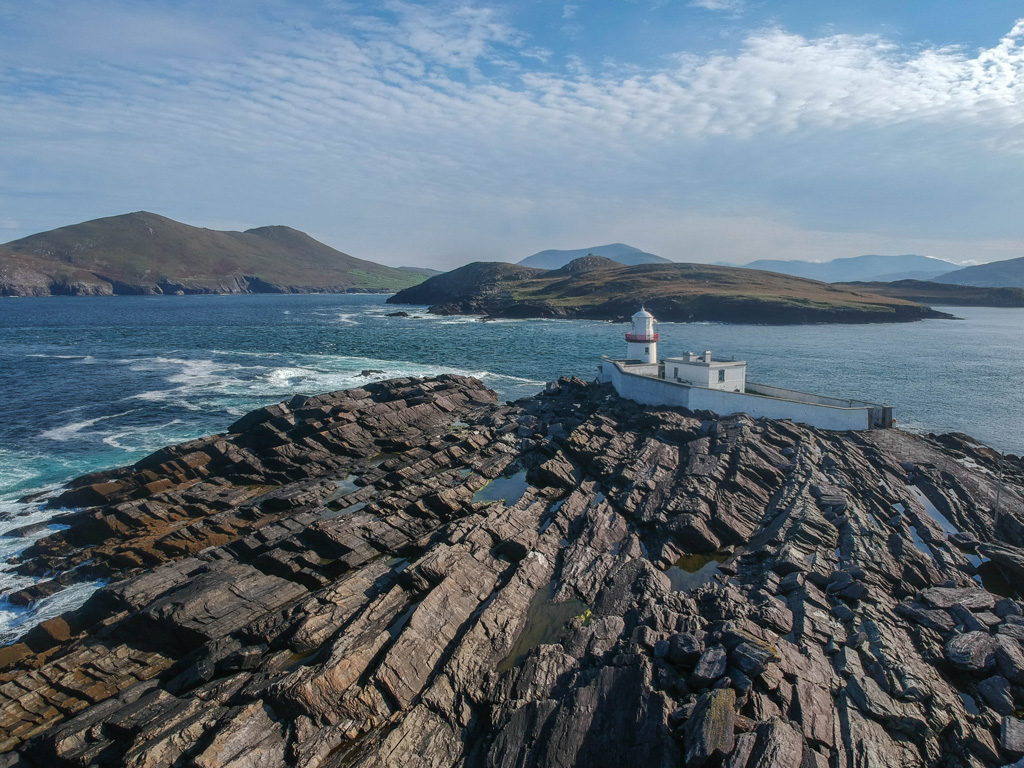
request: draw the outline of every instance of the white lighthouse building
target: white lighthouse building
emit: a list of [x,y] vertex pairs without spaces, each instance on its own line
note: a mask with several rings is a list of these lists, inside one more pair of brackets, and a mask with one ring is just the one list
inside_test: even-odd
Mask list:
[[658,363],[657,350],[658,334],[654,331],[655,318],[642,307],[639,311],[632,316],[632,330],[626,333],[625,338],[627,342],[627,360],[639,362],[643,364]]
[[723,415],[744,413],[755,418],[789,419],[821,428],[837,430],[857,430],[892,427],[893,423],[893,407],[863,401],[811,394],[753,382],[746,378],[746,361],[714,358],[710,349],[700,356],[691,352],[659,360],[657,346],[659,334],[655,332],[655,318],[642,307],[632,318],[632,330],[626,334],[627,354],[623,361],[604,357],[598,368],[600,381],[610,383],[620,396],[649,406],[680,406],[693,411],[708,410]]

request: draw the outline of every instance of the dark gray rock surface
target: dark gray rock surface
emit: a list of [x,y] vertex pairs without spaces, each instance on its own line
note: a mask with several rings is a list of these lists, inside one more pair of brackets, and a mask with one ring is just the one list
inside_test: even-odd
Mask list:
[[[110,579],[82,608],[46,622],[0,651],[0,766],[238,766],[322,768],[341,766],[728,766],[732,768],[1004,765],[1023,756],[1024,621],[1018,596],[980,585],[961,545],[986,555],[1007,590],[1024,543],[1023,466],[960,435],[919,437],[896,431],[836,434],[783,422],[640,407],[599,386],[564,378],[536,397],[503,406],[476,380],[446,375],[432,379],[400,379],[265,407],[239,419],[226,433],[167,448],[127,468],[81,478],[58,501],[67,528],[37,541],[15,564],[38,582],[15,596],[24,602],[92,578]],[[713,576],[690,591],[673,591],[674,568],[693,571],[718,560]],[[907,484],[920,488],[961,534],[952,541]],[[475,494],[500,477],[505,501],[483,502]],[[999,475],[1004,482],[998,524],[991,511]]]

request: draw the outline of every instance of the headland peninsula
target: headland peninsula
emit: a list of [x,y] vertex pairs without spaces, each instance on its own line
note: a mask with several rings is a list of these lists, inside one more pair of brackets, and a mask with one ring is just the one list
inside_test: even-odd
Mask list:
[[635,312],[638,300],[665,322],[712,322],[774,324],[906,322],[930,318],[951,318],[948,314],[905,300],[776,273],[715,265],[675,263],[626,266],[600,256],[584,256],[554,271],[495,262],[477,262],[428,279],[387,299],[392,304],[429,304],[432,314],[477,314],[493,318],[556,318],[624,321]]

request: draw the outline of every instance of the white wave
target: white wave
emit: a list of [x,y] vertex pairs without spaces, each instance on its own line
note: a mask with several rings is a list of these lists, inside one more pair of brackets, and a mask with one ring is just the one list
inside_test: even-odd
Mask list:
[[[102,439],[103,444],[129,452],[142,451],[156,442],[181,442],[182,439],[162,434],[163,430],[184,423],[181,419],[175,419],[164,424],[151,426],[137,427],[121,432],[110,434]],[[127,438],[136,438],[133,444],[127,444],[123,441]],[[159,434],[158,438],[149,439],[148,435]]]
[[27,482],[38,476],[39,472],[32,468],[35,456],[20,454],[5,448],[0,448],[0,489],[21,487]]
[[27,607],[16,606],[0,601],[0,643],[11,642],[42,622],[66,612],[80,607],[95,591],[106,583],[104,580],[75,584],[55,594]]
[[54,359],[80,360],[92,357],[88,355],[65,355],[55,354],[33,353],[29,353],[24,356],[28,357]]
[[340,323],[347,324],[357,325],[360,323],[356,320],[351,319],[353,318],[359,317],[360,313],[340,313],[335,317]]
[[212,349],[208,351],[214,355],[223,355],[240,356],[264,358],[271,357],[279,357],[283,355],[283,353],[274,351],[259,351],[255,352],[249,351],[233,351]]
[[25,536],[11,537],[1,536],[13,529],[31,525],[46,524],[57,512],[50,510],[43,509],[39,503],[27,504],[19,504],[15,502],[10,502],[4,505],[9,516],[0,523],[0,573],[5,569],[7,559],[13,555],[13,550],[21,549],[51,531],[45,529]]
[[166,390],[154,390],[141,393],[131,396],[131,399],[136,399],[151,402],[157,402],[175,406],[190,411],[198,411],[203,410],[202,406],[193,400],[186,396],[187,387],[182,387]]
[[[61,442],[65,442],[77,438],[82,431],[89,428],[100,422],[120,417],[126,414],[124,413],[106,415],[72,423],[45,431],[40,434],[40,438]],[[130,413],[134,411],[129,411],[125,413]]]
[[179,358],[155,357],[133,361],[129,369],[133,371],[161,371],[171,368],[177,368],[167,378],[168,382],[174,384],[186,384],[192,386],[219,382],[226,378],[225,372],[242,370],[244,367],[238,364],[199,358]]
[[311,369],[296,367],[285,367],[273,369],[266,376],[267,381],[273,386],[287,387],[299,385],[305,381],[315,377],[317,372]]

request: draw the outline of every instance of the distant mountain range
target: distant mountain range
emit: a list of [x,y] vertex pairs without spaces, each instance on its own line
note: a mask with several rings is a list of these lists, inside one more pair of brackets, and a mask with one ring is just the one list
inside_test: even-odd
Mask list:
[[746,268],[773,272],[827,282],[846,282],[861,281],[884,282],[907,279],[928,280],[958,269],[959,265],[947,261],[919,255],[910,254],[893,256],[871,255],[836,259],[825,262],[814,262],[798,260],[758,260],[742,266]]
[[934,282],[947,283],[969,286],[986,287],[1024,288],[1024,257],[967,267],[933,278]]
[[652,263],[673,263],[668,259],[646,252],[622,243],[614,243],[606,245],[572,250],[545,250],[532,255],[518,262],[519,265],[540,269],[558,269],[579,258],[590,255],[601,256],[627,266]]
[[393,292],[419,283],[434,271],[415,268],[398,269],[353,257],[317,241],[303,232],[284,226],[268,226],[235,233],[194,227],[144,211],[93,220],[29,236],[0,246],[0,296],[239,293]]

